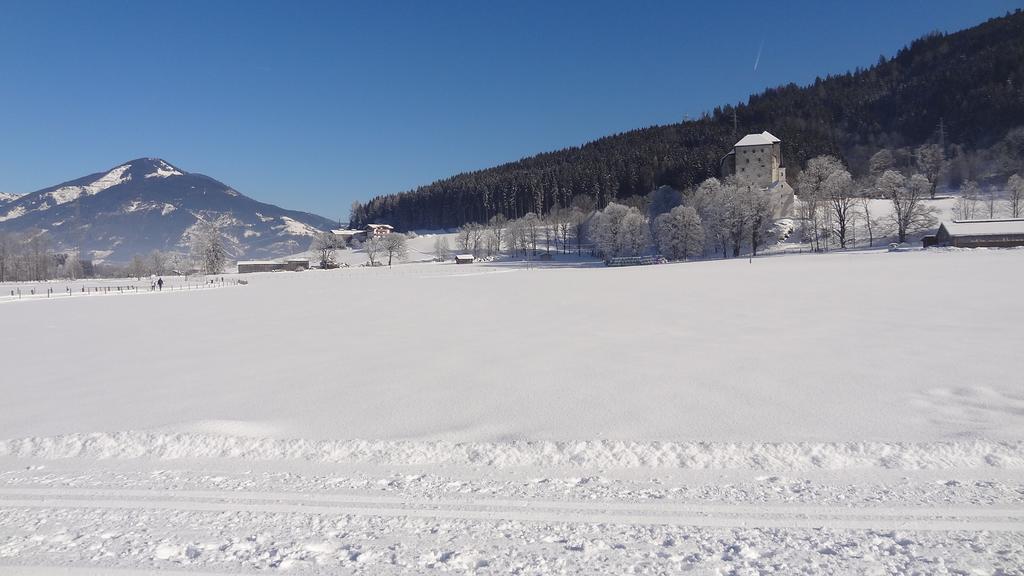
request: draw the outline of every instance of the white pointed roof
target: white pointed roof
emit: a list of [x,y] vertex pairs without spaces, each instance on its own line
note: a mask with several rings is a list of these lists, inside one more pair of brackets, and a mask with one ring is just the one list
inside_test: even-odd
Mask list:
[[759,134],[748,134],[735,144],[734,147],[753,146],[769,145],[782,141],[767,131],[765,131]]

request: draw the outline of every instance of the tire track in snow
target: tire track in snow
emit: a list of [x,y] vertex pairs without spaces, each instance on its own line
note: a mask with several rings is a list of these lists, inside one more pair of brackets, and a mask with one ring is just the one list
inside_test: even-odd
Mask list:
[[950,507],[849,507],[768,504],[762,505],[641,502],[560,501],[524,499],[449,498],[435,499],[392,497],[382,495],[250,492],[118,490],[108,489],[0,489],[0,508],[44,508],[143,509],[176,511],[272,513],[482,520],[511,520],[532,522],[643,525],[679,525],[722,528],[806,528],[947,531],[951,530],[974,531],[1024,532],[1024,506],[975,507],[962,505]]

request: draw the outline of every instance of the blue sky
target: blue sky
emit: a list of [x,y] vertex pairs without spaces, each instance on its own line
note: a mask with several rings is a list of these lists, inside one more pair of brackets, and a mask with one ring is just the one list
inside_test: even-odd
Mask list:
[[[643,126],[675,122],[772,86],[869,65],[928,31],[962,29],[1024,5],[1024,0],[673,2],[643,1],[385,1],[351,2],[82,0],[67,2],[5,0],[0,11],[0,191],[26,193],[142,156],[159,156],[186,170],[208,174],[259,200],[346,219],[351,201],[404,190],[462,171],[481,168]],[[758,68],[753,65],[763,41]]]

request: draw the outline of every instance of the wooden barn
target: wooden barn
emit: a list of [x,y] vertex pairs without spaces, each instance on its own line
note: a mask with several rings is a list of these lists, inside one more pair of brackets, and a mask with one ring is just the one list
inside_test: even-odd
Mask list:
[[268,272],[283,269],[283,264],[275,261],[238,261],[237,264],[239,274],[261,272]]
[[1024,246],[1024,218],[1016,219],[956,220],[943,222],[935,235],[934,245],[969,248],[976,247],[1011,247]]

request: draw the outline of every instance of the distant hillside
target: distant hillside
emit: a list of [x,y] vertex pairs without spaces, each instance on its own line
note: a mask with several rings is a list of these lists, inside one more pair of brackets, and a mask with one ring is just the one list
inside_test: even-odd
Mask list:
[[498,212],[513,218],[529,212],[543,212],[580,194],[591,196],[599,207],[613,199],[645,194],[662,183],[683,189],[718,173],[719,160],[735,143],[734,114],[739,134],[769,130],[784,141],[784,157],[793,181],[799,166],[816,154],[831,153],[843,157],[855,172],[862,170],[869,155],[878,148],[914,145],[937,139],[941,119],[947,143],[955,142],[969,149],[991,146],[1015,126],[1024,125],[1024,13],[1018,11],[954,34],[932,34],[917,40],[890,59],[882,58],[871,68],[818,79],[809,86],[785,85],[750,97],[746,104],[720,107],[700,120],[641,129],[599,139],[586,145],[538,155],[485,170],[462,174],[404,193],[380,196],[352,207],[352,226],[381,221],[403,229],[451,227],[474,221],[484,221]]
[[8,193],[0,192],[0,206],[11,202],[19,198],[19,195]]
[[111,169],[37,191],[0,204],[0,233],[33,233],[42,229],[51,236],[59,249],[68,250],[80,249],[86,258],[126,263],[136,254],[145,254],[153,250],[188,251],[191,228],[199,221],[216,222],[226,237],[229,251],[236,257],[262,257],[286,255],[307,249],[315,233],[336,224],[325,218],[308,213],[287,210],[246,197],[225,184],[207,176],[186,172],[161,159],[147,158],[130,161]]

